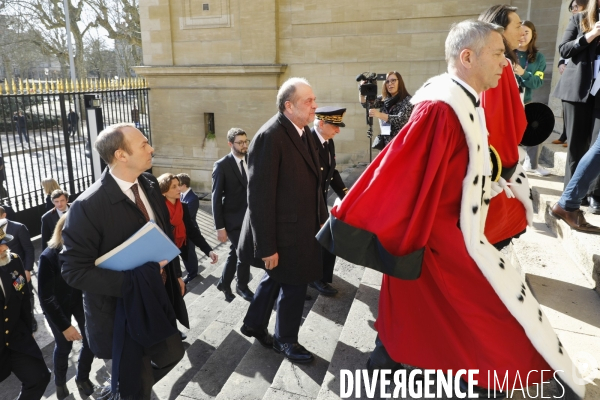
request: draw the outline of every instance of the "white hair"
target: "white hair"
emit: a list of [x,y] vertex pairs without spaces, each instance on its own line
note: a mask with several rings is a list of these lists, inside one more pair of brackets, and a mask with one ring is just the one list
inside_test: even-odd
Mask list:
[[504,30],[501,26],[487,22],[472,20],[467,20],[454,24],[451,28],[445,42],[445,58],[449,65],[454,65],[454,61],[458,59],[461,52],[465,49],[469,49],[479,55],[484,46],[488,37],[491,32],[497,32],[502,34]]
[[285,110],[285,103],[288,101],[294,103],[295,99],[295,95],[298,84],[302,84],[306,85],[310,87],[309,82],[304,78],[296,77],[292,77],[287,80],[283,83],[279,89],[277,96],[276,103],[279,110],[282,114]]

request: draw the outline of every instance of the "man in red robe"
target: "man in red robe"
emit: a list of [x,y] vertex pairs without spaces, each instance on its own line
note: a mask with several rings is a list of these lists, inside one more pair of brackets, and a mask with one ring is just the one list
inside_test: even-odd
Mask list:
[[448,73],[431,79],[412,97],[415,107],[408,123],[366,170],[339,205],[332,209],[330,218],[319,233],[318,239],[329,251],[352,262],[384,272],[379,303],[379,313],[375,326],[378,332],[377,346],[370,359],[370,368],[399,368],[401,363],[423,368],[445,370],[478,369],[477,387],[505,390],[487,379],[488,373],[521,388],[518,377],[529,377],[528,385],[544,380],[540,372],[545,369],[546,380],[556,370],[562,380],[582,397],[584,390],[572,381],[572,364],[543,312],[518,272],[484,236],[484,226],[492,191],[487,135],[483,110],[478,106],[480,93],[497,85],[506,64],[500,26],[478,21],[463,21],[452,28],[446,41]]

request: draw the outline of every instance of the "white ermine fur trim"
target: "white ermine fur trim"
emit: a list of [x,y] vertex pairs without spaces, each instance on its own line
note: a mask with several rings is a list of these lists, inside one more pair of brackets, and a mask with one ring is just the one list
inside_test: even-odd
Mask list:
[[[570,386],[576,394],[583,398],[585,394],[585,387],[575,381],[573,372],[575,367],[538,303],[520,274],[484,236],[485,219],[491,195],[489,176],[482,180],[483,162],[489,162],[489,150],[481,147],[482,135],[478,115],[472,102],[464,91],[452,80],[450,75],[444,74],[428,80],[410,101],[415,104],[425,101],[441,101],[452,107],[462,125],[469,151],[469,162],[463,186],[461,205],[460,224],[467,250],[506,307],[520,324],[533,345],[566,384]],[[528,188],[527,182],[523,185],[512,186],[516,196],[521,200],[519,186]],[[522,169],[517,168],[517,177]]]

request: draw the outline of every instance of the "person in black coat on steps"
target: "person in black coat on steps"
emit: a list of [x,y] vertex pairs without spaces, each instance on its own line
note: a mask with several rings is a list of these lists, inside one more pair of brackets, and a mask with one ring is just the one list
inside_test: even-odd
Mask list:
[[[70,394],[66,384],[69,357],[74,341],[82,341],[75,381],[77,386],[86,396],[90,396],[94,391],[94,386],[89,377],[94,356],[89,347],[85,332],[85,318],[84,314],[82,292],[67,285],[61,274],[61,264],[59,260],[59,254],[63,247],[62,232],[66,218],[64,213],[57,222],[52,236],[48,242],[48,247],[41,253],[38,265],[38,294],[41,306],[52,331],[55,341],[53,356],[55,385],[57,398],[61,400],[65,398]],[[72,325],[71,320],[73,316],[77,322],[79,330]]]

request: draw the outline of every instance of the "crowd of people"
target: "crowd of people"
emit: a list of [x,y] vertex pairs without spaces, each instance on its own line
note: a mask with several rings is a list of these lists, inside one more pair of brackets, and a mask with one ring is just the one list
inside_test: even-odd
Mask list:
[[[368,370],[399,370],[406,365],[445,370],[478,369],[481,376],[476,391],[484,398],[504,398],[498,383],[484,380],[492,372],[515,382],[517,376],[528,376],[528,383],[545,381],[543,371],[554,371],[568,398],[583,398],[585,389],[572,375],[573,364],[527,285],[500,251],[521,235],[532,221],[533,209],[526,172],[546,176],[549,172],[538,164],[539,146],[529,146],[522,160],[518,149],[527,123],[524,108],[544,82],[546,59],[536,48],[537,32],[534,23],[521,20],[515,7],[496,4],[482,13],[478,19],[454,23],[445,42],[446,73],[430,79],[412,96],[398,71],[387,72],[381,95],[369,103],[361,95],[360,102],[380,123],[380,153],[349,190],[336,167],[335,137],[344,126],[345,107],[318,107],[315,92],[307,80],[295,77],[284,81],[276,96],[277,113],[261,127],[251,140],[242,128],[232,128],[226,133],[230,152],[215,163],[212,175],[212,212],[218,241],[232,243],[217,288],[230,303],[235,297],[231,284],[237,274],[235,293],[250,303],[240,332],[295,363],[310,363],[315,356],[297,340],[308,286],[329,297],[338,294],[332,275],[337,257],[383,272],[375,348],[367,362]],[[183,299],[187,285],[198,276],[198,248],[213,264],[219,261],[196,222],[200,202],[188,174],[165,173],[157,178],[146,172],[152,165],[153,148],[134,123],[110,125],[99,134],[94,147],[108,166],[99,180],[70,203],[68,194],[50,177],[42,182],[48,211],[41,217],[43,250],[38,263],[38,297],[55,341],[53,364],[57,398],[67,398],[66,374],[73,341],[82,340],[75,383],[87,397],[96,390],[89,376],[94,357],[112,361],[110,382],[98,398],[151,398],[152,386],[172,370],[183,357],[185,334],[178,329],[177,322],[189,328],[189,316]],[[598,89],[600,25],[598,14],[600,0],[571,2],[573,15],[560,45],[562,76],[553,94],[563,101],[568,161],[564,194],[551,211],[575,230],[600,234],[600,228],[587,223],[580,208],[586,198],[592,213],[600,213],[600,146],[598,138],[600,116],[595,99]],[[0,382],[13,372],[22,383],[21,399],[40,399],[51,377],[32,334],[37,328],[33,312],[33,247],[27,228],[7,217],[6,210],[0,206],[0,303],[5,303],[0,328],[6,338],[0,349]],[[126,266],[120,271],[98,267],[95,261],[127,240],[152,220],[181,252],[179,257]],[[265,271],[254,293],[249,288],[251,266]],[[274,333],[267,331],[272,309],[277,312]],[[327,206],[330,187],[339,200],[331,209]]]

